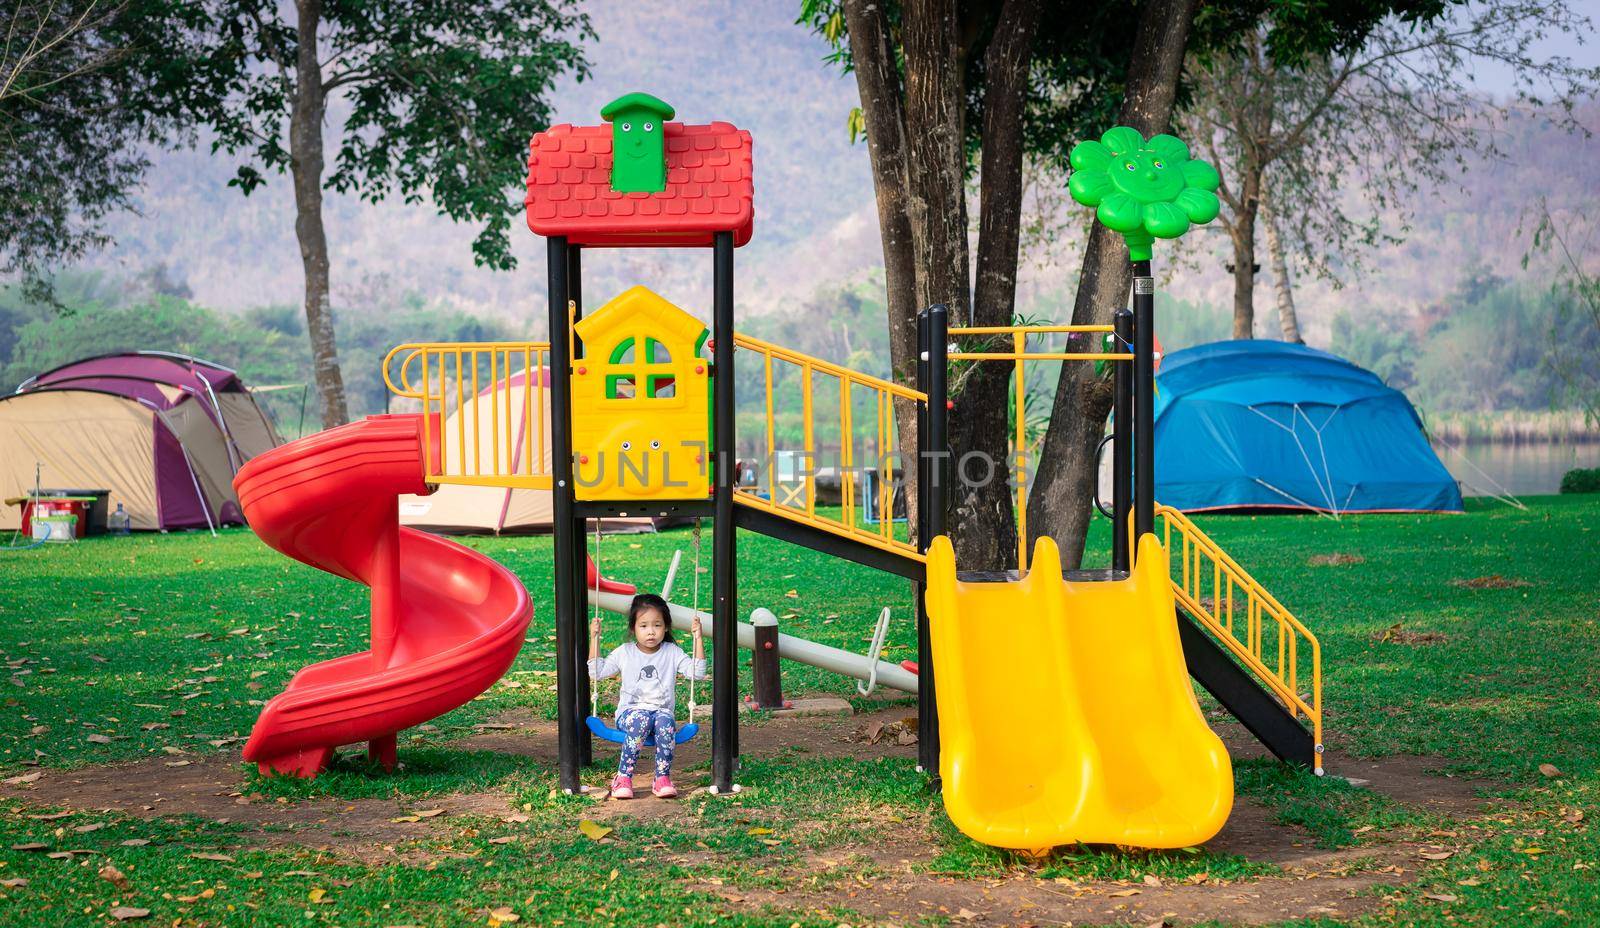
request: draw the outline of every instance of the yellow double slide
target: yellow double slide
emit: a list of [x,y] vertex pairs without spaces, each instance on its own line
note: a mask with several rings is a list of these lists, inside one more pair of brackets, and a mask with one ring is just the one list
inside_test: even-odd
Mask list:
[[1040,537],[1026,578],[1012,582],[968,582],[957,579],[953,550],[947,537],[936,538],[927,556],[927,597],[939,707],[944,801],[953,823],[975,840],[1000,847],[1035,850],[1077,842],[1167,848],[1197,845],[1215,836],[1232,808],[1233,776],[1226,748],[1205,723],[1189,681],[1178,635],[1166,553],[1153,535],[1140,539],[1135,570],[1125,581],[1079,583],[1063,580],[1055,542]]

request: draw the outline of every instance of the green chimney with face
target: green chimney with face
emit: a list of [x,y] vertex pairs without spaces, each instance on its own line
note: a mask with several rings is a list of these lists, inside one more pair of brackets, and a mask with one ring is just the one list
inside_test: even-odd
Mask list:
[[654,193],[664,191],[666,184],[666,168],[664,123],[675,115],[673,107],[648,93],[628,93],[606,105],[601,112],[601,117],[612,124],[613,154],[611,186],[614,191]]

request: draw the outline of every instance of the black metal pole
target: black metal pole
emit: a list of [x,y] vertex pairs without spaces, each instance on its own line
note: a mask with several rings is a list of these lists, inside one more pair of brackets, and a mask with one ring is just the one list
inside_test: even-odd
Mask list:
[[[929,398],[917,407],[917,520],[916,525],[918,549],[925,553],[931,542],[930,522],[931,496],[931,456],[928,452],[929,412],[932,403],[929,378],[930,338],[930,313],[925,309],[918,313],[917,389]],[[917,657],[919,676],[919,730],[926,724],[934,724],[925,718],[921,708],[925,700],[931,705],[931,697],[924,696],[921,675],[931,676],[932,670],[926,595],[927,589],[925,574],[923,582],[913,582],[914,600],[916,605]],[[922,750],[919,746],[919,766],[922,760]]]
[[[921,455],[927,459],[928,488],[926,494],[928,543],[935,537],[946,533],[948,479],[947,396],[948,309],[943,303],[928,308],[927,395],[927,429]],[[919,659],[918,698],[919,767],[932,777],[936,788],[940,777],[940,744],[935,675],[928,619],[925,613],[919,615],[918,642]]]
[[713,401],[714,449],[713,616],[713,759],[712,772],[713,790],[724,793],[732,790],[738,753],[737,720],[737,667],[736,530],[733,511],[735,433],[733,263],[733,238],[730,232],[717,232],[714,240],[713,359],[715,375]]
[[1153,531],[1154,495],[1153,438],[1154,366],[1153,280],[1149,260],[1133,262],[1133,304],[1135,335],[1135,427],[1134,432],[1135,474],[1134,498],[1136,539]]
[[[574,637],[575,718],[582,720],[596,713],[590,697],[590,683],[587,663],[588,635],[586,617],[589,613],[587,598],[587,565],[585,557],[574,557],[570,566],[574,577],[574,590],[584,591],[577,596],[579,634]],[[571,317],[573,322],[583,317],[581,246],[569,244],[566,250],[568,304],[577,310]],[[593,763],[593,738],[585,725],[580,725],[577,734],[578,765],[587,768]],[[586,534],[589,526],[584,518],[574,518],[574,529],[581,551],[587,552]],[[573,360],[585,356],[582,344],[574,333],[569,333],[568,355]]]
[[554,236],[548,240],[549,345],[552,431],[552,518],[557,649],[559,774],[561,788],[572,793],[581,789],[579,771],[580,762],[578,700],[577,644],[582,637],[581,608],[574,564],[581,570],[583,549],[574,516],[570,387],[570,351],[567,322],[569,256],[565,236]]
[[[1112,504],[1113,520],[1111,544],[1113,570],[1126,571],[1130,568],[1128,536],[1132,489],[1132,457],[1130,448],[1133,430],[1133,401],[1135,366],[1133,362],[1119,361],[1113,363],[1114,404],[1113,409],[1113,481]],[[1118,309],[1114,316],[1115,350],[1119,353],[1130,353],[1134,344],[1134,317],[1130,309]]]

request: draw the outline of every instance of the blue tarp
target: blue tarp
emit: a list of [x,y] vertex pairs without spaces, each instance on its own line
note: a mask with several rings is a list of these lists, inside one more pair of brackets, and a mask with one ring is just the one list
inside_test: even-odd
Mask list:
[[1460,489],[1429,445],[1418,414],[1404,395],[1359,366],[1324,351],[1278,341],[1236,340],[1205,344],[1172,353],[1163,360],[1154,412],[1156,500],[1182,510],[1284,508],[1330,512],[1392,511],[1461,511]]

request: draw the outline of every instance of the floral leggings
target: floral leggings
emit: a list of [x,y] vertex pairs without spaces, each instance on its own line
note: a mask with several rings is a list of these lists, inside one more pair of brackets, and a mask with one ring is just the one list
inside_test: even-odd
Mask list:
[[616,718],[617,726],[625,735],[618,766],[618,774],[631,778],[641,749],[647,737],[654,736],[655,746],[655,773],[657,777],[670,776],[672,762],[674,757],[676,727],[674,714],[669,710],[629,709],[618,714]]

